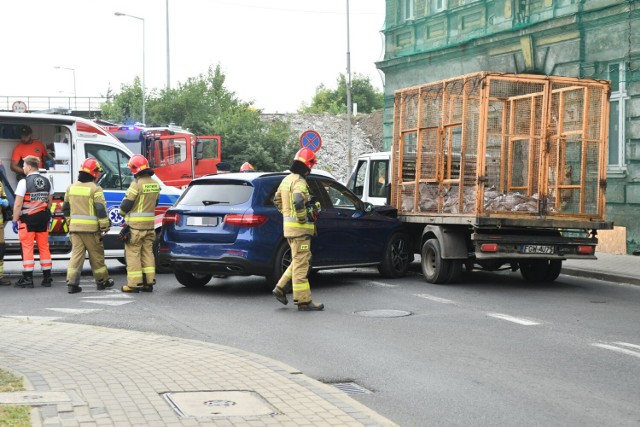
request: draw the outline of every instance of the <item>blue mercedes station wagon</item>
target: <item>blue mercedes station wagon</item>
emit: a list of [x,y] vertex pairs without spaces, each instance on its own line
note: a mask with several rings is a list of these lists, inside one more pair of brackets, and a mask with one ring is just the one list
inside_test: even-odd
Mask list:
[[[212,175],[193,180],[173,207],[168,210],[164,217],[159,249],[159,264],[173,270],[178,282],[187,287],[201,287],[207,284],[213,276],[264,276],[270,284],[275,284],[291,261],[289,246],[283,235],[282,217],[272,201],[278,186],[287,173],[271,173],[252,172]],[[318,235],[312,238],[312,271],[350,267],[375,266],[385,278],[404,277],[413,258],[408,239],[395,209],[389,206],[375,207],[362,201],[342,184],[327,176],[311,173],[307,178],[310,191],[321,203],[321,210],[316,221]]]

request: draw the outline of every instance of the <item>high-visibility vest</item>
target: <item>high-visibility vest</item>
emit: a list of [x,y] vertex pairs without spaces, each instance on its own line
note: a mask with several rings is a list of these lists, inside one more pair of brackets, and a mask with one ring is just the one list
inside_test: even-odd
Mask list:
[[42,222],[48,223],[48,213],[45,215],[38,215],[42,212],[46,211],[48,204],[51,187],[49,180],[45,177],[37,173],[28,175],[25,179],[26,183],[26,190],[20,215],[20,220],[28,224],[38,224]]
[[125,199],[131,200],[134,203],[132,209],[126,213],[125,221],[132,229],[147,230],[154,230],[155,212],[160,193],[160,184],[150,176],[141,176],[131,183],[125,195]]
[[[283,215],[283,229],[285,238],[290,238],[306,236],[314,236],[316,233],[316,225],[308,220],[305,204],[309,199],[309,192],[307,182],[301,175],[292,173],[283,179],[276,192],[274,203],[278,209]],[[295,201],[296,195],[303,201],[299,206],[296,206]]]
[[[65,196],[64,201],[69,204],[69,209],[70,215],[67,219],[70,232],[98,232],[109,228],[109,220],[106,214],[106,204],[102,188],[97,185],[93,182],[77,182],[68,186]],[[98,214],[100,210],[101,215]]]

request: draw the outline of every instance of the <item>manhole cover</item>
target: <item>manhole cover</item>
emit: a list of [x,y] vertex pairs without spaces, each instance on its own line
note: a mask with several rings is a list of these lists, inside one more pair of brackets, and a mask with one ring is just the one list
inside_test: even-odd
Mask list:
[[279,412],[257,393],[252,391],[198,391],[196,392],[172,392],[164,393],[163,396],[172,407],[180,416],[190,418],[235,417],[268,416],[274,415]]
[[381,318],[386,318],[403,317],[411,315],[412,313],[407,311],[387,309],[379,309],[381,310],[377,310],[359,311],[354,313],[364,317]]

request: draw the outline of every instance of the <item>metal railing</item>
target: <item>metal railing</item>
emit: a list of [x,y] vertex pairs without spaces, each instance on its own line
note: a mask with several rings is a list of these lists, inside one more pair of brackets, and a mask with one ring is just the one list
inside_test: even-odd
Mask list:
[[25,102],[28,112],[32,112],[56,110],[69,110],[71,113],[76,112],[95,112],[97,113],[101,111],[101,105],[109,100],[109,98],[100,96],[90,97],[62,96],[0,96],[0,111],[13,111],[13,105],[18,101]]

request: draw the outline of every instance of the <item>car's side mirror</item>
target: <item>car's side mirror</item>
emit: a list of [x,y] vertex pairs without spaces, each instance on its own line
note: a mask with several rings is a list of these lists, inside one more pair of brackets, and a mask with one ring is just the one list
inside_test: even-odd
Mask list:
[[372,212],[374,210],[374,206],[369,202],[364,202],[364,211],[368,213]]

